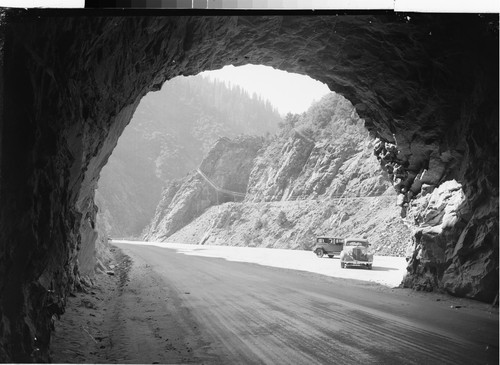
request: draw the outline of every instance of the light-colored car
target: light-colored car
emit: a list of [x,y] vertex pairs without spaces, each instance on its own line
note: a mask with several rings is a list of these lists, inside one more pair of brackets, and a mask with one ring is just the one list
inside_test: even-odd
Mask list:
[[340,254],[340,260],[341,268],[352,266],[362,266],[372,270],[373,258],[373,253],[370,252],[369,248],[370,244],[367,239],[361,238],[347,238],[345,241],[342,252]]
[[335,255],[339,255],[343,248],[344,243],[344,239],[339,237],[334,237],[320,236],[316,238],[316,244],[314,248],[313,247],[313,252],[320,258],[326,254],[329,258],[333,258]]

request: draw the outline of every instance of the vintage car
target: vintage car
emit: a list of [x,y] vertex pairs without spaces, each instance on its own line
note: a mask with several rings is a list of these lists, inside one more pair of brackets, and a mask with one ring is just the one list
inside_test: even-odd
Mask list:
[[340,254],[340,259],[341,269],[350,266],[363,266],[369,269],[372,269],[373,259],[373,253],[370,252],[369,249],[370,244],[367,239],[361,238],[347,238],[345,241],[342,252]]
[[320,258],[326,254],[329,258],[333,258],[335,255],[339,255],[341,253],[344,243],[344,239],[339,237],[334,237],[320,236],[316,238],[316,244],[313,249],[313,252]]

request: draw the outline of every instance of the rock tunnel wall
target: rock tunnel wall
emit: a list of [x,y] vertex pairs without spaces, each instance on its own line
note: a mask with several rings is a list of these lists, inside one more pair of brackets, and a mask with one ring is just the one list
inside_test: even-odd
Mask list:
[[382,140],[396,144],[398,152],[393,157],[405,172],[405,212],[419,209],[412,201],[423,198],[419,188],[408,194],[417,177],[432,190],[446,181],[457,180],[465,198],[456,211],[454,223],[437,232],[424,229],[425,223],[415,223],[415,250],[406,284],[416,286],[423,281],[433,288],[445,288],[455,294],[490,301],[498,289],[498,206],[498,16],[486,17],[475,15],[427,15],[382,13],[339,15],[330,13],[308,16],[131,16],[103,12],[89,16],[82,12],[54,13],[49,10],[8,11],[1,16],[2,61],[0,147],[0,360],[20,362],[47,361],[52,317],[63,312],[66,294],[78,284],[80,274],[92,272],[95,232],[95,208],[93,196],[99,174],[142,96],[172,77],[192,74],[226,65],[261,64],[308,75],[323,82],[353,102],[371,132]]

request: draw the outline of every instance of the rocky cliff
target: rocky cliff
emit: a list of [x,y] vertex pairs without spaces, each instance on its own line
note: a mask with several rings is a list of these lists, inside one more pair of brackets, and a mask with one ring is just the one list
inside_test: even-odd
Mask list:
[[287,115],[281,132],[258,155],[251,171],[244,201],[237,203],[228,203],[210,209],[203,215],[172,236],[158,237],[162,240],[194,243],[303,249],[311,249],[317,235],[348,236],[368,236],[378,254],[404,255],[411,234],[401,219],[396,204],[397,198],[387,174],[383,171],[373,153],[375,141],[369,135],[351,103],[338,94],[331,93],[315,104],[304,115]]
[[[151,90],[158,90],[163,82],[179,75],[191,75],[226,65],[261,64],[308,75],[323,82],[352,102],[370,132],[385,142],[396,143],[399,159],[409,176],[430,178],[427,184],[437,188],[447,181],[457,180],[466,198],[455,225],[435,234],[416,236],[423,260],[416,256],[408,276],[410,285],[432,276],[431,285],[448,288],[453,294],[490,301],[498,294],[498,174],[498,43],[498,15],[367,13],[360,14],[330,13],[296,15],[188,16],[168,13],[135,15],[120,11],[87,13],[83,11],[11,10],[0,14],[0,63],[2,70],[0,88],[0,360],[8,362],[47,361],[51,319],[77,280],[81,262],[92,263],[95,222],[94,193],[100,173],[142,97]],[[431,255],[431,247],[440,247],[441,256]],[[411,207],[413,195],[407,203],[407,217]]]
[[260,201],[293,200],[323,198],[333,199],[344,196],[353,197],[366,197],[382,195],[392,186],[387,175],[381,170],[377,161],[373,156],[373,140],[350,102],[340,95],[331,93],[315,104],[302,116],[289,116],[285,122],[283,133],[274,141],[258,159],[250,177],[249,188],[246,200],[255,202]]
[[244,197],[253,161],[263,144],[263,138],[259,137],[242,136],[232,140],[222,138],[218,140],[197,169],[192,174],[180,181],[173,181],[165,188],[151,224],[146,228],[144,237],[146,240],[161,241],[168,237],[205,212],[207,208],[229,201],[240,200]]
[[458,296],[468,296],[484,300],[492,300],[489,289],[498,286],[498,220],[496,216],[498,201],[492,197],[485,199],[481,208],[471,212],[471,202],[464,191],[463,185],[455,180],[448,180],[436,187],[425,186],[409,204],[407,220],[412,227],[412,254],[408,269],[408,274],[403,283],[407,287],[430,291],[439,288]]

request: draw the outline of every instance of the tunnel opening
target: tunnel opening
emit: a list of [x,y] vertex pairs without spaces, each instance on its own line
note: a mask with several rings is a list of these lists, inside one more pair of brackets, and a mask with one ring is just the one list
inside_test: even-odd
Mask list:
[[[428,289],[441,288],[453,294],[492,302],[498,289],[498,17],[472,15],[413,15],[409,21],[396,14],[328,15],[315,16],[151,17],[82,16],[58,17],[49,13],[12,12],[2,24],[2,65],[4,76],[2,83],[1,165],[0,308],[0,359],[18,362],[46,361],[52,316],[64,310],[65,297],[91,268],[95,247],[95,215],[94,194],[99,172],[106,162],[143,95],[180,74],[190,75],[227,64],[257,63],[310,75],[351,100],[370,132],[385,142],[395,142],[428,190],[454,179],[462,187],[447,185],[448,191],[466,197],[467,203],[456,206],[458,214],[448,220],[437,220],[438,232],[419,226],[415,235],[408,285]],[[426,219],[437,215],[416,214],[416,218]]]
[[[322,84],[306,76],[289,73],[260,65],[248,65],[239,67],[232,66],[186,78],[180,77],[167,81],[161,89],[143,98],[102,173],[96,196],[100,212],[97,216],[102,237],[131,240],[181,241],[192,244],[219,242],[226,245],[279,247],[311,250],[317,235],[369,236],[376,254],[404,255],[410,232],[398,220],[396,198],[386,172],[380,169],[372,152],[375,141],[370,137],[351,103]],[[211,207],[237,202],[259,206],[266,211],[266,203],[286,202],[276,216],[248,218],[256,214],[248,211],[244,214],[247,218],[239,220],[239,212],[228,213],[220,206],[217,214],[208,212]],[[380,214],[371,214],[369,219],[353,212],[357,209],[366,214],[366,200],[378,208]],[[392,230],[391,236],[373,229],[382,219]],[[230,237],[217,229],[221,224],[231,232],[245,231],[245,235],[234,234]],[[196,219],[197,225],[213,227],[207,232],[200,232],[190,224]],[[323,219],[313,221],[313,211],[323,205],[328,207],[318,213]],[[321,205],[306,206],[307,201],[315,201]],[[264,169],[269,164],[281,166]],[[226,213],[234,217],[227,221]],[[282,156],[274,154],[280,149]],[[265,176],[274,176],[272,181]],[[303,217],[297,216],[298,209]]]
[[[277,131],[284,115],[292,111],[303,112],[310,103],[329,91],[327,86],[302,75],[292,74],[265,66],[247,65],[238,67],[228,66],[222,69],[187,77],[180,76],[165,82],[160,90],[148,94],[143,97],[108,161],[101,172],[96,195],[97,204],[99,208],[98,219],[107,233],[101,235],[126,239],[141,239],[144,231],[154,217],[156,208],[162,197],[162,190],[176,184],[181,179],[196,171],[209,187],[197,198],[195,215],[199,215],[210,205],[244,200],[247,182],[245,178],[238,178],[238,174],[228,175],[232,163],[240,174],[244,174],[244,161],[227,158],[200,166],[216,141],[222,138],[233,139],[240,135],[262,137],[253,141],[259,145],[265,140],[270,140]],[[213,163],[219,164],[218,176],[212,176],[214,171],[207,172],[202,169],[214,170]],[[227,151],[222,149],[219,154]]]

